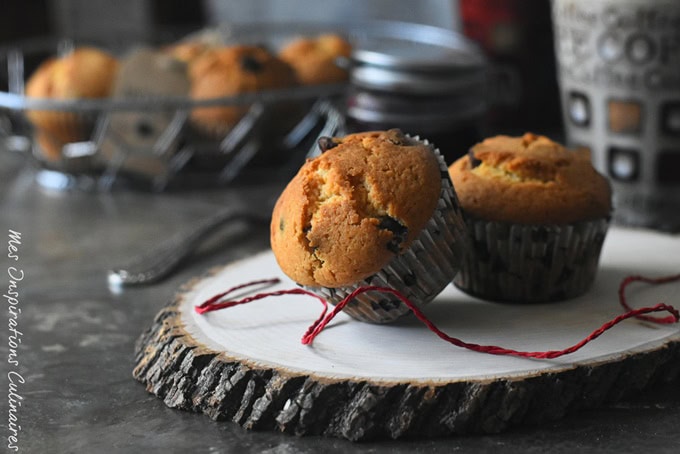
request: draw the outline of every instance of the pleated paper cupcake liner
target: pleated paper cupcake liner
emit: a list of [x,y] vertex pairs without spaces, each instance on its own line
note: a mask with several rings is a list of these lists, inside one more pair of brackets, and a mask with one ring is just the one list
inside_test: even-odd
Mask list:
[[454,284],[464,292],[483,299],[502,302],[533,303],[560,301],[578,296],[586,292],[595,281],[601,250],[609,224],[608,218],[562,225],[525,225],[485,221],[466,218],[466,223],[472,246],[465,253],[460,272],[454,279]]
[[[451,281],[459,270],[463,253],[467,246],[467,235],[459,203],[448,174],[447,166],[439,150],[432,148],[439,162],[441,173],[441,188],[440,199],[433,215],[421,232],[406,251],[392,259],[385,267],[375,274],[353,285],[339,288],[309,288],[333,304],[337,304],[359,287],[368,286],[388,287],[397,290],[419,307],[431,302]],[[373,323],[390,323],[410,313],[410,309],[398,299],[391,295],[375,291],[360,294],[346,305],[343,311],[357,320]],[[429,146],[427,141],[421,142]]]
[[89,140],[95,125],[95,120],[94,115],[78,114],[70,112],[52,111],[32,111],[32,118],[36,119],[34,126],[34,142],[36,146],[35,150],[39,156],[49,161],[55,161],[62,158],[63,148],[66,144]]

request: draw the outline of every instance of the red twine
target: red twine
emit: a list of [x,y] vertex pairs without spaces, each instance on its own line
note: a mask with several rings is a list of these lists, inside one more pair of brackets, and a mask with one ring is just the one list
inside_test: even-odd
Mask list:
[[[632,282],[642,282],[652,284],[662,284],[680,280],[680,274],[658,278],[651,278],[640,276],[630,276],[623,279],[618,289],[619,302],[625,308],[626,312],[605,323],[579,342],[567,348],[560,350],[542,351],[519,351],[502,347],[469,343],[448,335],[439,329],[433,322],[429,320],[417,306],[397,290],[385,287],[369,286],[361,287],[355,290],[336,305],[329,314],[328,309],[328,302],[314,293],[301,288],[297,288],[261,293],[238,300],[220,302],[221,299],[238,290],[258,285],[271,285],[280,282],[278,278],[255,281],[233,287],[207,300],[194,309],[200,314],[251,302],[272,296],[289,295],[295,294],[313,296],[322,303],[323,307],[322,313],[303,335],[301,342],[306,345],[312,343],[314,339],[325,327],[344,307],[350,301],[363,292],[374,291],[392,294],[405,304],[425,326],[443,340],[456,346],[479,352],[498,355],[505,355],[541,359],[548,359],[555,358],[575,352],[619,323],[630,318],[634,318],[655,323],[667,324],[680,322],[680,313],[672,306],[661,303],[654,306],[637,309],[631,309],[626,300],[625,290]],[[647,316],[646,313],[667,312],[672,314],[663,318]]]
[[[628,311],[632,311],[633,310],[626,302],[625,290],[630,283],[637,282],[642,282],[650,284],[664,284],[680,280],[680,274],[656,278],[650,278],[638,275],[625,277],[621,283],[618,292],[619,300],[622,306]],[[662,324],[678,323],[678,311],[671,307],[669,311],[672,315],[668,316],[664,318],[652,317],[642,315],[635,317],[641,320]]]

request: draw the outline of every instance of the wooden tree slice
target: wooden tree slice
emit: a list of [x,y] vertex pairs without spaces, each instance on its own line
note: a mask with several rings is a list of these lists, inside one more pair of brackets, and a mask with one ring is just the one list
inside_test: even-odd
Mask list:
[[[170,407],[200,412],[218,420],[231,420],[248,429],[280,431],[297,435],[320,434],[356,440],[498,432],[512,425],[553,420],[572,411],[614,401],[659,380],[675,380],[680,374],[680,327],[627,320],[573,354],[550,361],[476,353],[445,343],[413,317],[388,325],[372,325],[356,321],[340,313],[310,347],[300,344],[300,337],[322,311],[318,301],[304,296],[282,296],[203,315],[196,314],[194,306],[234,285],[269,277],[281,277],[283,283],[267,290],[295,287],[280,271],[270,250],[222,268],[185,285],[138,341],[134,376]],[[594,287],[583,297],[560,303],[529,305],[485,302],[466,295],[451,286],[424,310],[444,332],[468,342],[532,351],[559,350],[575,344],[600,325],[623,312],[617,300],[617,287],[624,276],[635,274],[658,276],[678,273],[680,239],[675,236],[612,227],[605,243],[599,274]],[[679,305],[680,283],[658,286],[634,285],[629,292],[630,303],[639,308],[662,302]]]

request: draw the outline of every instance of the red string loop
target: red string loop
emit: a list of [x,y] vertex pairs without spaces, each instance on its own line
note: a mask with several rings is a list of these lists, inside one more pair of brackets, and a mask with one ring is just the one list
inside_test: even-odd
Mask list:
[[[680,280],[680,274],[678,274],[656,278],[652,278],[636,275],[627,277],[623,279],[619,287],[618,293],[620,304],[628,311],[634,310],[627,304],[625,292],[626,288],[633,282],[642,282],[655,285],[668,283]],[[678,323],[678,318],[677,311],[674,312],[670,311],[671,315],[664,318],[652,317],[641,315],[637,316],[638,319],[655,323],[664,324]]]
[[[412,302],[400,292],[392,288],[373,286],[365,286],[356,289],[336,305],[328,313],[328,302],[312,292],[301,288],[297,288],[260,293],[238,300],[220,302],[221,299],[238,290],[257,285],[270,285],[278,283],[279,279],[259,280],[236,286],[210,298],[194,309],[200,314],[251,302],[272,296],[291,295],[305,295],[313,297],[323,304],[323,312],[306,331],[302,337],[301,342],[306,345],[310,344],[330,322],[349,302],[362,293],[373,291],[391,294],[404,303],[425,326],[441,339],[456,346],[478,352],[499,355],[506,355],[539,359],[551,359],[573,353],[600,336],[605,332],[626,319],[633,318],[655,323],[667,324],[680,322],[680,312],[672,306],[660,303],[648,308],[631,309],[626,300],[625,290],[632,282],[642,282],[652,284],[663,284],[680,280],[680,274],[676,275],[657,278],[638,276],[629,276],[622,280],[618,290],[619,302],[627,311],[606,322],[583,339],[572,346],[560,350],[540,351],[520,351],[497,346],[468,343],[444,333]],[[648,313],[669,312],[669,316],[663,318],[647,316]]]

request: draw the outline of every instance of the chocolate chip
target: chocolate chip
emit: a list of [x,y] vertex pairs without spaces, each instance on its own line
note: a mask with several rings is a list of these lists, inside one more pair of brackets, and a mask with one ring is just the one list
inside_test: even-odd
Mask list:
[[400,222],[396,219],[390,216],[385,216],[379,217],[379,228],[389,230],[396,235],[405,235],[407,232],[407,228]]
[[405,240],[408,234],[408,228],[401,223],[396,219],[390,216],[383,216],[379,218],[378,228],[389,231],[394,235],[386,245],[387,249],[396,254],[400,253],[399,248],[400,244]]
[[468,156],[470,163],[471,168],[475,168],[481,165],[482,161],[476,158],[473,150],[471,147],[468,152]]
[[400,251],[399,252],[399,247],[400,241],[399,241],[394,238],[388,242],[386,246],[389,251],[397,255]]
[[240,61],[241,67],[244,71],[249,71],[247,72],[255,73],[259,72],[263,69],[263,65],[254,56],[249,55],[242,56]]
[[334,138],[324,136],[319,138],[317,142],[321,152],[325,152],[339,145],[340,144],[333,139]]
[[280,218],[279,226],[279,230],[282,231],[283,231],[285,227],[285,223],[283,218]]
[[401,145],[405,144],[406,140],[406,136],[404,134],[400,129],[396,128],[392,129],[391,129],[386,132],[387,137],[390,142],[396,145]]

